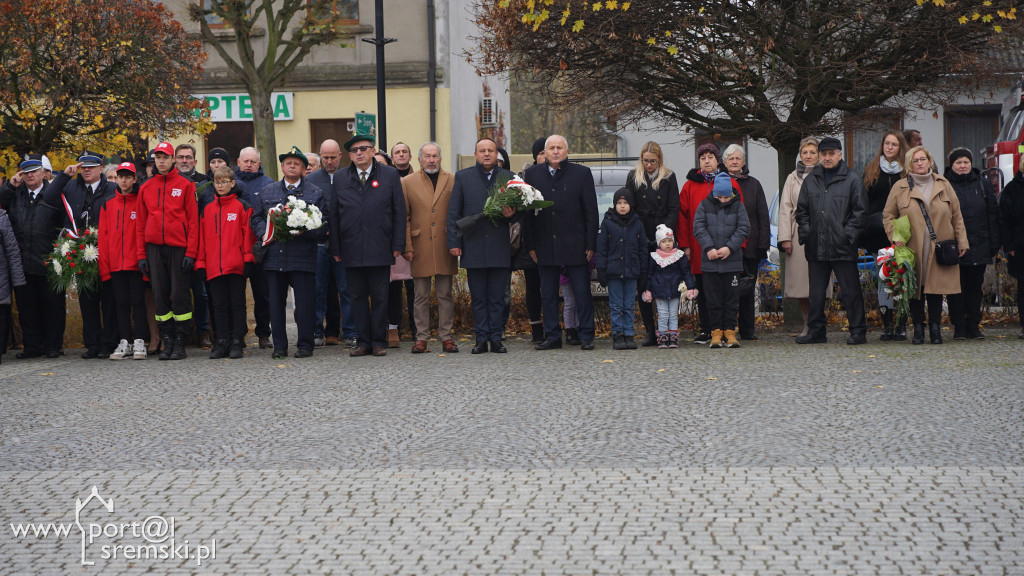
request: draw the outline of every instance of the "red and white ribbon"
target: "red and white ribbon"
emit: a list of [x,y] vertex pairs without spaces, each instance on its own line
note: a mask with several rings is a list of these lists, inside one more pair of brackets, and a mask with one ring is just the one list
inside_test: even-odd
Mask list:
[[274,238],[274,222],[273,218],[274,214],[281,212],[281,206],[279,205],[268,210],[266,230],[262,238],[262,245],[265,246],[269,244]]
[[62,192],[61,198],[69,220],[71,223],[72,228],[70,229],[64,228],[72,238],[77,239],[79,238],[77,227],[73,214],[73,212],[64,194]]

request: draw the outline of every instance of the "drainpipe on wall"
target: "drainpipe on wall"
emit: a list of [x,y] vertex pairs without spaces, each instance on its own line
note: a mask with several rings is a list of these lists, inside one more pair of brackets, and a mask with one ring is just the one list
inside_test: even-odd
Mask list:
[[436,141],[436,38],[435,7],[434,0],[427,0],[428,49],[428,75],[427,79],[429,90],[429,121],[430,141]]

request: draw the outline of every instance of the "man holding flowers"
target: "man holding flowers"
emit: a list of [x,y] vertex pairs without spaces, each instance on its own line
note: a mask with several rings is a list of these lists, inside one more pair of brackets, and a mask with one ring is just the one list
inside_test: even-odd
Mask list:
[[312,357],[314,345],[317,245],[326,233],[326,196],[320,188],[303,178],[309,159],[294,145],[289,151],[279,155],[283,180],[268,185],[252,198],[255,202],[251,221],[253,232],[261,241],[266,251],[262,264],[268,291],[273,348],[272,358],[284,358],[289,353],[285,319],[286,298],[289,285],[293,288],[295,305],[294,316],[298,333],[296,358]]
[[462,170],[456,174],[447,216],[447,245],[451,254],[460,258],[460,265],[467,270],[467,279],[471,297],[476,344],[472,350],[473,355],[488,352],[503,353],[507,351],[501,340],[504,324],[504,304],[505,290],[509,283],[509,271],[511,263],[510,228],[511,219],[516,216],[516,210],[508,206],[503,208],[502,217],[491,220],[479,217],[470,225],[459,226],[459,220],[483,214],[485,204],[501,185],[513,177],[512,173],[496,166],[497,155],[495,142],[489,138],[483,138],[476,143],[475,150],[476,165]]
[[390,279],[390,267],[406,250],[406,210],[402,184],[397,170],[374,160],[375,136],[367,134],[356,134],[343,145],[353,162],[334,177],[341,182],[332,200],[330,211],[330,248],[334,260],[343,264],[346,269],[347,290],[357,334],[357,345],[350,352],[350,356],[386,356],[388,320],[388,291]]

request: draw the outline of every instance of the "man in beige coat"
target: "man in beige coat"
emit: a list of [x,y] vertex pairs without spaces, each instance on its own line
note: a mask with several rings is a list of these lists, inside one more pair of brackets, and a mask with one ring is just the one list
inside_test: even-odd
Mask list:
[[411,350],[415,354],[427,352],[427,341],[429,337],[431,280],[438,302],[438,333],[445,353],[459,352],[451,332],[454,315],[452,295],[452,277],[457,271],[457,259],[448,252],[446,230],[448,209],[455,176],[441,168],[441,150],[436,142],[428,142],[420,147],[418,156],[420,168],[402,179],[408,223],[405,258],[410,261],[415,288],[414,317],[417,329],[416,340]]

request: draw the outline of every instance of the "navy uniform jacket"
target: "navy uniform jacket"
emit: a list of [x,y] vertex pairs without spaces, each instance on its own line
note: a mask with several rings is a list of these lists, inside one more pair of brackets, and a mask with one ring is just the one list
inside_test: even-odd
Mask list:
[[[510,243],[509,221],[501,218],[496,226],[489,218],[484,217],[461,237],[458,236],[456,222],[461,218],[482,213],[484,205],[495,182],[513,178],[512,172],[495,167],[489,184],[482,166],[478,162],[475,166],[457,172],[448,211],[447,222],[448,249],[461,248],[460,266],[464,268],[510,268],[512,253]],[[521,212],[517,212],[512,221],[522,220]]]
[[405,201],[400,177],[397,170],[392,167],[379,164],[374,160],[365,184],[360,185],[358,169],[353,164],[334,173],[335,192],[330,211],[330,247],[332,256],[340,256],[342,265],[348,267],[390,266],[395,263],[394,252],[404,253],[406,246],[406,216]]
[[[256,201],[250,223],[258,242],[261,242],[267,227],[267,211],[278,204],[287,204],[289,194],[316,206],[320,209],[325,224],[315,231],[307,231],[301,235],[285,242],[272,241],[267,247],[267,252],[262,263],[264,270],[283,272],[304,272],[315,273],[317,269],[317,244],[324,236],[328,229],[328,210],[324,195],[320,189],[302,178],[296,189],[288,192],[283,181],[273,182],[253,196]],[[243,197],[243,202],[248,203]]]
[[[63,211],[64,207],[59,197],[61,192],[70,206],[75,220],[75,225],[81,234],[89,226],[98,226],[100,212],[104,203],[114,196],[117,190],[116,184],[108,181],[102,173],[96,184],[94,192],[87,192],[85,182],[80,175],[72,179],[60,171],[50,184],[49,191],[56,196],[51,203],[57,204]],[[65,216],[64,227],[72,229],[70,220]]]
[[535,216],[532,212],[526,216],[527,229],[524,240],[527,250],[535,250],[538,264],[554,266],[588,265],[585,250],[596,251],[596,239],[599,226],[596,193],[592,173],[587,167],[565,161],[555,174],[551,175],[547,164],[534,165],[526,170],[524,181],[540,191],[545,200],[553,201],[555,205],[539,211]]

